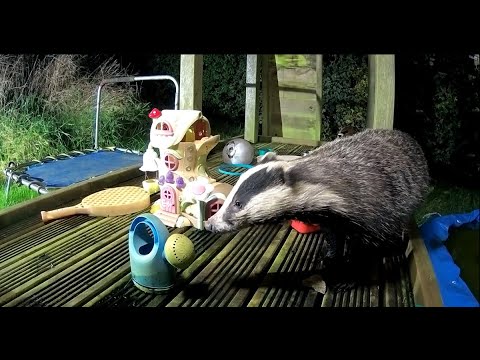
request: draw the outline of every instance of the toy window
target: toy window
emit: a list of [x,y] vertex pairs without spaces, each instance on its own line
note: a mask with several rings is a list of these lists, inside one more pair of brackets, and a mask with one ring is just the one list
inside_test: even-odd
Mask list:
[[170,124],[166,121],[160,121],[156,126],[156,130],[162,131],[161,132],[165,135],[173,135],[173,130]]
[[179,164],[178,159],[177,159],[172,155],[166,155],[164,158],[164,162],[166,167],[170,170],[173,171],[177,169]]
[[191,127],[194,133],[195,139],[196,140],[200,140],[205,137],[212,135],[210,134],[211,130],[208,121],[204,120],[205,119],[200,119],[195,122]]
[[208,202],[206,208],[206,219],[207,219],[212,216],[219,211],[222,206],[224,201],[221,199],[215,199]]

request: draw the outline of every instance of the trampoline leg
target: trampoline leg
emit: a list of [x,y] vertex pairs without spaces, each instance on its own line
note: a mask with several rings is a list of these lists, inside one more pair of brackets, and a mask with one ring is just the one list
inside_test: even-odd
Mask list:
[[5,198],[7,201],[9,193],[9,192],[12,176],[11,172],[10,174],[7,178],[7,182],[5,192]]

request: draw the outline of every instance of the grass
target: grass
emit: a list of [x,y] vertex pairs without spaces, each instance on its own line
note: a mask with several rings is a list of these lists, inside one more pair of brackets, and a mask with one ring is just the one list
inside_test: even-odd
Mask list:
[[14,183],[10,185],[9,193],[7,198],[5,192],[6,186],[5,182],[0,185],[0,211],[5,208],[7,208],[17,204],[37,197],[40,195],[36,192],[29,189],[25,186],[20,186]]
[[438,213],[442,215],[463,213],[467,213],[480,208],[480,190],[468,188],[450,184],[445,182],[437,182],[432,188],[423,206],[415,213],[414,217],[417,224],[421,223],[426,215],[433,213]]

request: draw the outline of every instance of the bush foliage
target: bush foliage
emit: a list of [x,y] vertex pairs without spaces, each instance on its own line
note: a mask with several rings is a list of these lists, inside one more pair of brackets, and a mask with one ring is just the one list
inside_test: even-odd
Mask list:
[[[245,83],[246,55],[220,54],[216,55],[204,55],[203,60],[203,81],[202,108],[207,118],[217,119],[238,124],[244,121]],[[180,78],[180,55],[158,55],[151,59],[150,66],[153,73],[158,74],[171,75],[178,79]],[[174,86],[166,82],[163,86],[159,86],[157,91],[154,95],[154,101],[162,108],[173,108],[174,104],[173,102]]]
[[345,126],[351,126],[359,130],[366,128],[368,92],[368,63],[367,56],[341,55],[324,55],[323,84],[323,94],[324,100],[322,108],[322,140],[331,140],[335,138],[339,129]]

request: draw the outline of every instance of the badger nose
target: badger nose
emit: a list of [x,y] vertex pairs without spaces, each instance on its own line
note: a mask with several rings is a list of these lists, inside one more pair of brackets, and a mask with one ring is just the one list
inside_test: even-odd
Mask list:
[[212,226],[210,222],[208,221],[204,221],[204,226],[205,230],[212,232]]

